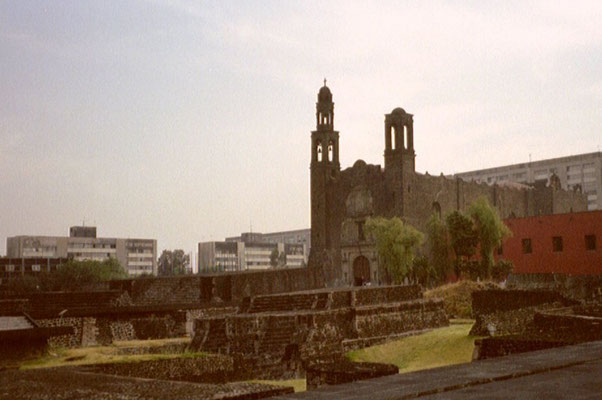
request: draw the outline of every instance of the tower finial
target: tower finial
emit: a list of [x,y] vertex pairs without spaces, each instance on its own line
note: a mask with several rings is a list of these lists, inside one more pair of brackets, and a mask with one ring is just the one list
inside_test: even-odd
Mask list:
[[327,82],[326,78],[324,78],[324,86],[326,86],[326,82]]

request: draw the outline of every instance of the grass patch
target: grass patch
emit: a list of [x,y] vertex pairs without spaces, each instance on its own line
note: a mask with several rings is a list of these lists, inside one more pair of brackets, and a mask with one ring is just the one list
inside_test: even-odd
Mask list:
[[397,365],[402,373],[456,364],[471,362],[476,337],[468,335],[473,322],[472,320],[452,321],[450,326],[438,329],[422,334],[408,337],[381,345],[366,348],[350,352],[346,355],[350,360],[358,362],[372,362],[387,363]]
[[291,379],[289,380],[254,380],[248,381],[254,383],[260,383],[280,386],[284,386],[293,387],[295,392],[302,392],[306,391],[306,379]]
[[110,363],[135,362],[179,358],[194,358],[205,357],[208,353],[198,352],[168,353],[164,354],[140,354],[132,355],[119,353],[121,347],[156,347],[172,343],[183,343],[191,339],[160,339],[162,340],[130,341],[117,342],[109,346],[102,346],[67,349],[54,349],[44,356],[36,359],[26,361],[20,365],[21,369],[45,368],[52,367]]

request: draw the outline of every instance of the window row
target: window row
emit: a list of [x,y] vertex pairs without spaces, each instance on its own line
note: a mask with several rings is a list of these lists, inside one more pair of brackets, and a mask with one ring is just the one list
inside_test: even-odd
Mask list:
[[[561,236],[553,236],[552,238],[551,247],[553,252],[563,252],[564,248],[563,237]],[[584,238],[585,250],[597,250],[596,235],[591,234],[589,235],[585,235]],[[522,250],[523,254],[530,254],[533,252],[533,248],[531,238],[523,238],[522,241]]]

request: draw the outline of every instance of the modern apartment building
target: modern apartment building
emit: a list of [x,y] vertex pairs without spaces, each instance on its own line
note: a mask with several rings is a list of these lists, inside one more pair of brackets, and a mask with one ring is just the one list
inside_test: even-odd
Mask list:
[[548,180],[553,173],[560,178],[562,189],[568,190],[573,189],[578,185],[587,196],[588,204],[588,210],[602,210],[602,152],[590,153],[531,162],[497,167],[460,173],[453,175],[467,181],[471,180],[482,183],[493,184],[497,182],[506,181],[529,184],[541,180]]
[[127,272],[133,276],[145,273],[157,275],[157,242],[153,239],[98,238],[96,234],[96,227],[75,226],[70,228],[70,233],[68,237],[56,236],[16,236],[7,238],[7,257],[14,258],[71,258],[77,260],[95,260],[102,261],[112,257],[116,258]]
[[306,244],[256,242],[247,240],[252,237],[246,236],[247,241],[235,241],[231,240],[220,242],[204,242],[198,244],[198,269],[200,273],[219,272],[225,272],[268,269],[272,267],[271,260],[272,253],[277,250],[279,255],[284,254],[280,260],[285,264],[279,266],[289,268],[296,268],[306,265],[308,253]]
[[308,253],[311,248],[311,229],[302,229],[286,231],[273,232],[269,233],[249,232],[242,233],[240,236],[226,238],[225,241],[230,242],[238,242],[271,243],[300,244],[304,244],[306,246]]
[[27,275],[35,276],[36,274],[43,273],[50,273],[55,272],[58,266],[68,261],[68,259],[64,258],[49,257],[45,258],[23,258],[25,257],[18,258],[0,257],[0,283],[4,283],[12,278]]

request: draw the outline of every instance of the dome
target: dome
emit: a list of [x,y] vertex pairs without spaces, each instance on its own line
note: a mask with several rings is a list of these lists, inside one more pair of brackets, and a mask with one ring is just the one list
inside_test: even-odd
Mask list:
[[406,114],[405,110],[402,108],[398,107],[394,109],[391,113],[392,114]]
[[318,101],[321,102],[332,102],[332,94],[329,88],[328,87],[324,85],[320,90],[318,96]]

